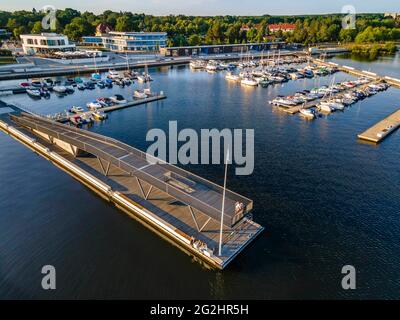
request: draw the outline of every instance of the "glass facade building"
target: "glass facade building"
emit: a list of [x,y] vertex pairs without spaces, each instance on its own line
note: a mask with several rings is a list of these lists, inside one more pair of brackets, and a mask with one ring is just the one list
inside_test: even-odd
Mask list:
[[20,35],[21,40],[24,53],[28,54],[41,53],[45,54],[60,51],[75,51],[75,44],[70,43],[67,36],[59,34],[53,33],[42,33],[40,34],[30,34]]
[[122,52],[126,51],[141,52],[145,52],[158,51],[162,48],[166,48],[167,37],[167,33],[163,32],[116,32],[112,31],[104,35],[98,36],[86,36],[82,37],[83,44],[86,45],[100,46],[111,51],[117,51]]

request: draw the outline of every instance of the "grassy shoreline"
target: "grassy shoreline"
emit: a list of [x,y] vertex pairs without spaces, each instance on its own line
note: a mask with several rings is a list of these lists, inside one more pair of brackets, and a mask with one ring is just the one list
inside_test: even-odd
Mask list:
[[350,44],[345,46],[350,50],[351,54],[359,55],[360,56],[367,57],[371,59],[375,59],[379,56],[384,55],[391,55],[395,54],[398,49],[395,43],[393,42],[389,42],[385,43],[362,44]]

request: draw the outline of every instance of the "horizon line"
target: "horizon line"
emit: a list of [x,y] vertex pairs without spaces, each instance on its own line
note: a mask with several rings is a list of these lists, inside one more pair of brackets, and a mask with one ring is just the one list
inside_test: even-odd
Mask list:
[[[174,16],[180,16],[211,17],[222,17],[226,16],[241,17],[262,17],[266,16],[275,17],[285,17],[308,16],[331,15],[345,15],[348,13],[336,12],[331,12],[309,13],[303,13],[287,14],[289,13],[281,14],[270,14],[266,13],[262,14],[218,14],[213,15],[201,14],[192,14],[178,13],[156,14],[142,12],[128,11],[117,11],[109,9],[105,9],[101,12],[75,9],[70,7],[66,7],[64,8],[58,8],[55,10],[61,10],[72,9],[82,13],[89,12],[98,15],[102,14],[106,11],[110,11],[116,13],[127,13],[142,14],[146,15],[159,17]],[[20,11],[24,11],[31,12],[35,9],[39,12],[43,9],[37,9],[34,7],[30,9],[1,10],[0,8],[0,12],[10,12],[12,13]],[[375,14],[395,13],[390,11],[385,12],[357,12],[356,15]]]

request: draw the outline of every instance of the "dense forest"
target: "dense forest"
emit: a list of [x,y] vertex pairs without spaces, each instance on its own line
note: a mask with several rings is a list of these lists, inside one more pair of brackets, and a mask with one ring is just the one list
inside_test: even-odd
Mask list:
[[[373,43],[400,40],[400,21],[389,18],[385,18],[383,14],[363,14],[357,16],[356,29],[348,30],[342,28],[342,21],[343,15],[281,16],[216,16],[212,17],[176,15],[162,16],[156,16],[126,12],[105,11],[97,15],[90,12],[80,12],[76,10],[67,8],[56,12],[57,20],[56,31],[65,34],[71,39],[77,41],[84,35],[94,35],[95,27],[100,23],[105,23],[117,31],[164,31],[168,33],[168,46],[256,42],[267,40],[281,40],[306,44],[322,42],[338,42]],[[0,28],[5,28],[11,32],[15,38],[24,33],[39,33],[43,31],[41,23],[44,13],[34,9],[30,11],[18,11],[12,12],[0,11]],[[285,33],[279,32],[269,35],[267,25],[273,23],[284,23],[284,22],[296,24],[295,32]]]

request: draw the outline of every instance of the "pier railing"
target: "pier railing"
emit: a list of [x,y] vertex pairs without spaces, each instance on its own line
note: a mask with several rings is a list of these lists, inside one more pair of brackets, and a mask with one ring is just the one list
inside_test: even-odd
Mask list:
[[[64,125],[38,116],[22,113],[22,117],[13,117],[12,119],[16,122],[73,145],[82,150],[99,157],[113,164],[119,168],[154,186],[158,189],[168,194],[174,198],[194,208],[219,221],[221,216],[222,198],[223,188],[205,179],[170,164],[164,161],[114,139],[74,127]],[[224,219],[225,224],[230,227],[234,225],[247,213],[252,209],[253,205],[251,200],[230,190],[226,190],[226,219]],[[200,192],[189,193],[169,183],[165,178],[168,172],[172,172],[176,175],[194,182],[198,187],[196,191]],[[148,167],[147,165],[138,168],[121,158],[127,157],[130,155],[140,158],[142,163],[155,164],[160,167],[152,174],[144,171],[143,167]],[[94,144],[95,141],[108,145],[117,147],[126,153],[123,157],[118,157],[101,149]],[[74,137],[69,136],[67,132],[72,132],[82,136],[91,137],[93,144],[90,140],[84,142]],[[236,212],[235,208],[236,202],[243,203],[244,209]],[[214,198],[214,204],[209,203],[210,199],[204,200],[202,198]]]

